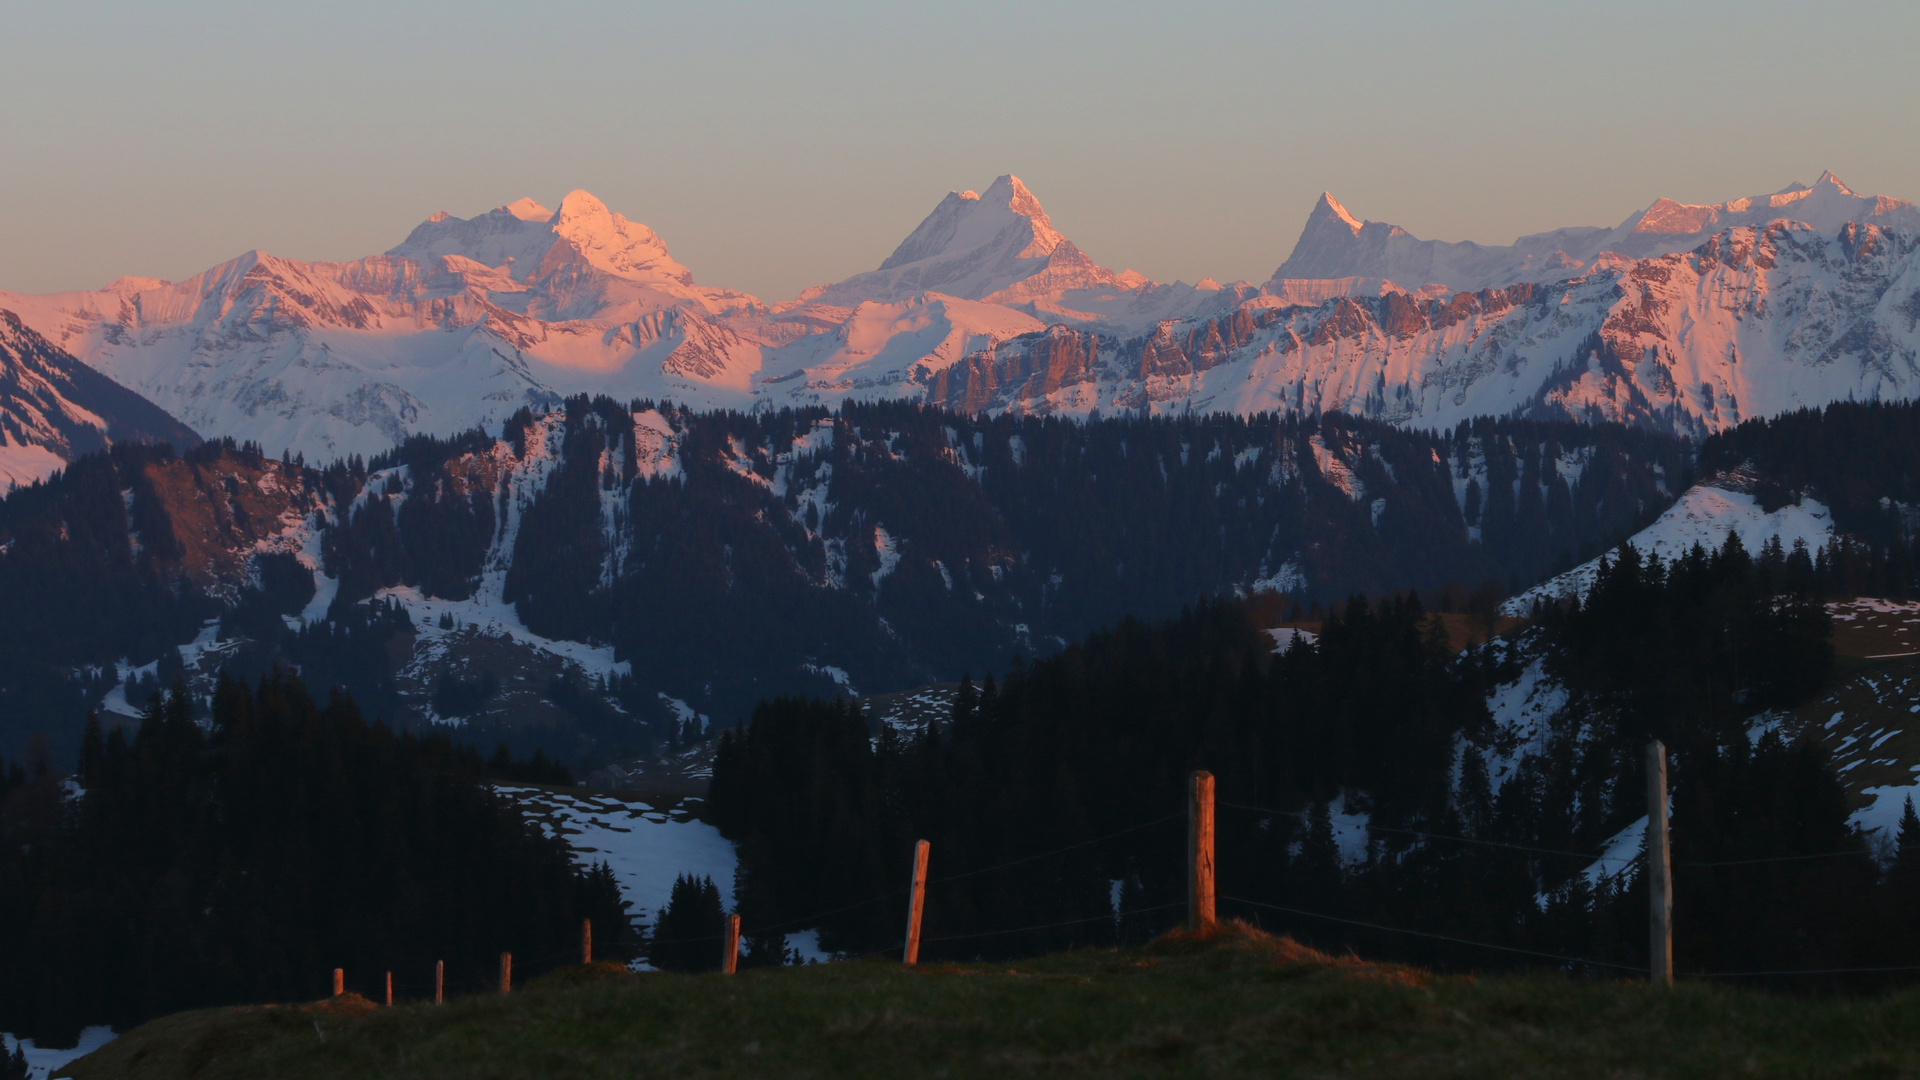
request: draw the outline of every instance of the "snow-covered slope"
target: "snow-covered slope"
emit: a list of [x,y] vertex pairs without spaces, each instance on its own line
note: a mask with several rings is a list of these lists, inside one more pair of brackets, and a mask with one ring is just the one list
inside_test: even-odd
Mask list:
[[[1753,493],[1704,483],[1691,488],[1655,522],[1626,541],[1643,557],[1652,556],[1669,563],[1698,544],[1711,551],[1722,546],[1730,533],[1738,533],[1745,548],[1754,553],[1776,535],[1787,550],[1802,542],[1811,553],[1825,547],[1834,532],[1829,508],[1807,496],[1770,511],[1765,510]],[[1537,599],[1556,600],[1576,594],[1583,596],[1597,578],[1601,561],[1618,558],[1617,548],[1507,600],[1502,609],[1508,615],[1525,615]]]
[[117,441],[169,442],[181,450],[200,441],[196,434],[157,406],[85,365],[23,324],[14,313],[0,308],[0,491],[46,477],[79,455],[99,450]]
[[863,302],[848,312],[844,320],[829,332],[807,335],[772,353],[755,382],[756,394],[796,404],[834,403],[850,396],[866,398],[917,397],[927,384],[960,360],[1014,337],[1045,332],[1045,322],[1016,309],[927,292],[897,303]]

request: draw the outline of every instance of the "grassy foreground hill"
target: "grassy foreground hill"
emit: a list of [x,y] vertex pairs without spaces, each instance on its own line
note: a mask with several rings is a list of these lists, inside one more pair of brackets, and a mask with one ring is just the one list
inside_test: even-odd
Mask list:
[[355,997],[317,1005],[202,1010],[155,1020],[67,1067],[75,1079],[171,1080],[175,1078],[594,1077],[1203,1076],[1528,1077],[1881,1077],[1920,1076],[1920,991],[1868,999],[1804,999],[1695,984],[1664,992],[1636,982],[1582,983],[1551,976],[1461,978],[1323,955],[1283,939],[1231,926],[1210,942],[1167,938],[1141,950],[1079,952],[1005,965],[932,965],[916,969],[879,961],[753,971],[736,976],[631,975],[609,965],[559,971],[510,994],[379,1009]]

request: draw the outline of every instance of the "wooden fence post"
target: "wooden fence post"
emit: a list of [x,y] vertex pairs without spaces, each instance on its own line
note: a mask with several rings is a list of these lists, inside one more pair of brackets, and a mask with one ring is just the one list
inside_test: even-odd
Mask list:
[[344,991],[344,976],[343,969],[336,967],[333,971],[333,988],[332,992],[333,996],[341,996]]
[[512,955],[511,951],[504,951],[500,955],[499,992],[504,995],[509,993],[511,989]]
[[590,919],[583,919],[581,943],[582,965],[588,965],[592,964],[592,925]]
[[437,960],[436,965],[434,987],[434,1004],[439,1005],[444,1003],[444,960]]
[[737,970],[741,919],[737,913],[728,915],[724,937],[722,964],[722,973],[730,975],[735,974]]
[[1204,769],[1191,773],[1189,810],[1190,824],[1189,844],[1190,866],[1189,897],[1189,929],[1197,933],[1210,933],[1216,924],[1214,797],[1215,780],[1212,774]]
[[1647,832],[1648,878],[1650,902],[1650,980],[1657,985],[1671,986],[1673,982],[1672,927],[1672,875],[1668,805],[1667,756],[1664,744],[1654,739],[1647,748],[1648,820]]
[[385,975],[385,1004],[390,1008],[393,1004],[393,990],[392,975],[389,970]]
[[930,845],[929,841],[922,839],[916,843],[914,868],[912,879],[907,931],[903,958],[906,965],[917,965],[921,934],[921,927]]

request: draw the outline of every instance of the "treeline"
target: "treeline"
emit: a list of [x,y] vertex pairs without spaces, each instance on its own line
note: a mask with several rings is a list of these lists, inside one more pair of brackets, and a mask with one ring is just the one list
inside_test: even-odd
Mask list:
[[[716,825],[741,845],[740,909],[747,929],[817,925],[828,947],[857,953],[897,944],[902,919],[893,900],[837,910],[898,889],[916,837],[933,841],[924,956],[995,957],[1141,939],[1183,918],[1185,781],[1190,769],[1208,768],[1218,777],[1222,910],[1330,947],[1458,969],[1536,963],[1524,956],[1316,918],[1323,916],[1631,967],[1645,964],[1645,887],[1633,872],[1597,884],[1583,872],[1607,841],[1644,813],[1644,741],[1658,735],[1673,747],[1675,857],[1686,864],[1819,855],[1794,861],[1685,870],[1677,879],[1681,970],[1732,971],[1891,965],[1887,949],[1916,947],[1920,837],[1908,831],[1894,873],[1884,879],[1849,826],[1843,792],[1816,744],[1750,738],[1745,718],[1806,699],[1832,663],[1822,608],[1786,587],[1736,544],[1664,565],[1632,555],[1608,567],[1585,606],[1546,611],[1518,645],[1498,642],[1455,656],[1413,594],[1376,604],[1356,598],[1329,617],[1318,640],[1278,655],[1245,604],[1211,600],[1163,623],[1128,621],[962,695],[951,723],[910,739],[888,731],[870,741],[856,704],[791,698],[766,702],[743,728],[723,735],[709,800]],[[1545,679],[1565,687],[1567,705],[1529,732],[1517,714],[1496,725],[1488,692]]]
[[1745,470],[1758,480],[1756,492],[1769,511],[1800,493],[1810,494],[1831,508],[1837,528],[1874,547],[1910,543],[1920,505],[1920,402],[1870,403],[1845,402],[1753,419],[1704,440],[1699,457],[1702,473]]
[[1816,566],[1815,589],[1830,600],[1865,595],[1906,599],[1920,594],[1920,444],[1920,402],[1844,402],[1751,420],[1706,439],[1700,450],[1701,472],[1738,473],[1749,481],[1762,507],[1768,511],[1808,495],[1830,508],[1838,536],[1811,557]]
[[[488,771],[476,754],[437,736],[420,738],[367,722],[348,696],[316,703],[298,678],[276,673],[249,687],[223,680],[214,696],[210,724],[195,723],[190,702],[177,690],[149,707],[132,737],[89,724],[74,779],[41,765],[31,776],[14,765],[0,775],[0,1029],[67,1046],[85,1024],[125,1027],[157,1015],[211,1004],[311,1000],[329,992],[331,969],[345,968],[349,988],[375,997],[388,970],[404,997],[430,995],[435,961],[444,960],[451,992],[485,987],[501,950],[512,950],[523,971],[575,957],[581,918],[594,919],[597,955],[619,957],[634,945],[616,883],[606,866],[576,870],[562,841],[547,838],[483,785]],[[552,780],[547,761],[517,763],[500,757],[493,764],[499,773]]]

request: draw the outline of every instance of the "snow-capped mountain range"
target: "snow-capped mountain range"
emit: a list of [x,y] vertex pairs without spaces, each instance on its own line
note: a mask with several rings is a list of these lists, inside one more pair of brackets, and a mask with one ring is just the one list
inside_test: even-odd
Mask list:
[[293,261],[255,250],[180,283],[124,277],[95,292],[0,296],[0,310],[206,436],[230,436],[320,459],[381,451],[408,435],[498,426],[514,411],[586,392],[744,410],[904,397],[963,409],[1046,413],[1342,410],[1426,428],[1485,414],[1617,419],[1689,434],[1717,430],[1749,417],[1836,400],[1911,396],[1920,378],[1920,209],[1896,199],[1856,195],[1829,172],[1812,185],[1705,207],[1660,200],[1614,228],[1566,228],[1501,247],[1418,240],[1395,226],[1357,219],[1329,194],[1314,209],[1293,252],[1265,284],[1161,283],[1103,267],[1054,229],[1037,199],[1015,176],[945,198],[878,268],[777,303],[698,283],[655,232],[576,190],[551,211],[527,198],[466,220],[437,212],[387,253],[343,263]]
[[1613,228],[1577,227],[1520,237],[1508,247],[1418,239],[1390,223],[1357,220],[1329,193],[1323,193],[1290,257],[1274,272],[1274,281],[1358,277],[1388,278],[1416,288],[1429,283],[1449,291],[1495,288],[1521,282],[1549,283],[1575,276],[1604,254],[1643,259],[1693,250],[1715,234],[1740,226],[1760,228],[1780,218],[1800,223],[1829,236],[1850,222],[1910,233],[1920,231],[1920,210],[1903,200],[1855,194],[1829,171],[1810,186],[1796,183],[1776,193],[1738,199],[1715,205],[1685,205],[1663,197]]

